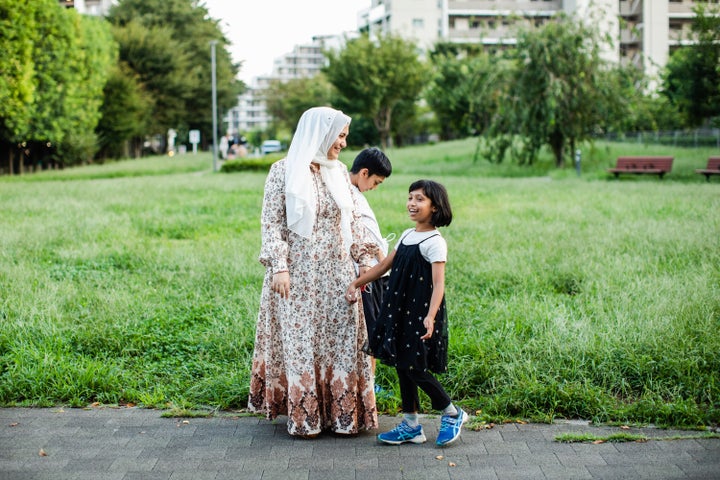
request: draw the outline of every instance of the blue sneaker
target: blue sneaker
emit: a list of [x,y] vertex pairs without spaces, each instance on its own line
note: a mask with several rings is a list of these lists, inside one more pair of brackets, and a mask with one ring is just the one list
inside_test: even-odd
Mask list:
[[455,441],[460,436],[462,425],[468,420],[468,415],[462,409],[458,409],[458,416],[443,415],[441,418],[441,424],[436,443],[439,446],[445,446]]
[[408,442],[417,444],[424,443],[426,440],[421,424],[416,427],[410,427],[404,420],[395,428],[387,432],[379,434],[377,437],[378,441],[393,445],[397,445]]

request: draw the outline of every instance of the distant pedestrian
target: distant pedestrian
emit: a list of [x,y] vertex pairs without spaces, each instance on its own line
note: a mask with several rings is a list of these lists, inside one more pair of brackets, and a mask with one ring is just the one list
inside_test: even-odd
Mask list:
[[228,135],[223,135],[220,139],[218,148],[221,160],[225,160],[228,159],[229,149],[229,142]]
[[442,411],[440,430],[435,444],[445,446],[459,438],[462,426],[469,416],[461,409],[455,406],[447,393],[431,372],[440,373],[447,371],[448,328],[444,294],[447,243],[436,228],[449,225],[452,220],[452,212],[445,186],[430,180],[420,180],[410,184],[407,208],[411,220],[415,221],[415,227],[403,232],[395,248],[384,260],[351,283],[346,292],[346,299],[352,303],[357,301],[357,289],[392,269],[383,305],[375,327],[369,336],[369,353],[389,365],[395,367],[398,375],[404,420],[394,429],[378,435],[378,441],[389,444],[422,443],[426,441],[422,426],[418,422],[419,399],[418,387],[430,397],[433,409]]

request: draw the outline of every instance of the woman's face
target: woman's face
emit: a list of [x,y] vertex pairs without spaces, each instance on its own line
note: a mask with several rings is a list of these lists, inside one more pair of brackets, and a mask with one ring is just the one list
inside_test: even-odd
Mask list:
[[349,132],[349,127],[350,126],[346,125],[330,148],[327,153],[327,158],[330,160],[338,160],[340,151],[347,146],[346,139]]

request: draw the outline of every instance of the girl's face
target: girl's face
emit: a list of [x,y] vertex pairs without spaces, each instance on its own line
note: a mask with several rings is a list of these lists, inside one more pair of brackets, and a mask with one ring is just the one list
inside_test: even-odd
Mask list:
[[327,158],[330,160],[338,160],[340,151],[347,146],[346,139],[349,132],[349,127],[350,126],[346,125],[330,148],[327,153]]
[[410,192],[408,197],[407,208],[410,218],[418,224],[424,224],[431,225],[431,219],[433,214],[436,210],[429,197],[427,197],[422,189],[418,189]]

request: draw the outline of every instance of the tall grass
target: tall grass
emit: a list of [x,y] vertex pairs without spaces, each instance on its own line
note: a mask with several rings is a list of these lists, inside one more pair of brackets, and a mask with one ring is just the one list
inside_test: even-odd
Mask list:
[[[447,298],[451,327],[450,370],[441,380],[465,407],[495,418],[518,416],[540,420],[569,417],[679,425],[711,424],[720,421],[720,294],[720,185],[693,173],[712,152],[672,149],[677,165],[665,179],[628,176],[615,181],[604,171],[619,154],[629,154],[620,143],[587,147],[580,179],[573,170],[555,171],[547,154],[531,169],[473,160],[473,140],[388,151],[395,173],[377,190],[366,194],[386,234],[412,227],[404,208],[408,185],[421,176],[436,179],[448,186],[455,216],[452,225],[442,230],[449,243]],[[245,407],[262,269],[257,261],[263,173],[216,174],[209,171],[209,156],[201,154],[0,179],[0,405],[85,405],[92,402],[231,409]],[[378,405],[387,411],[398,407],[394,372],[380,365],[377,380],[385,388]],[[350,163],[354,152],[345,152],[341,158]]]

